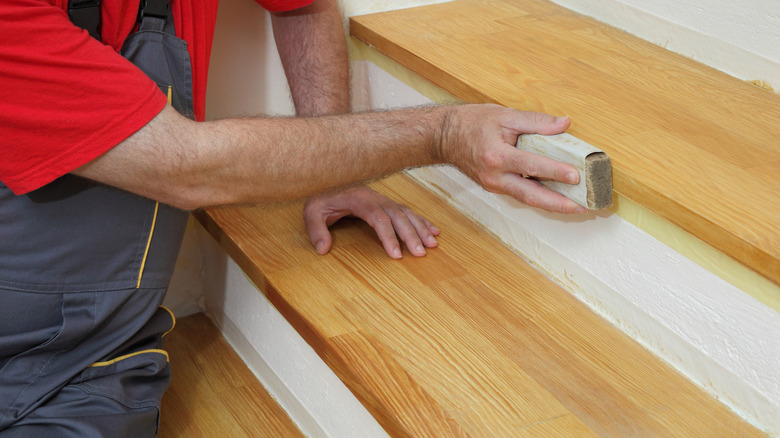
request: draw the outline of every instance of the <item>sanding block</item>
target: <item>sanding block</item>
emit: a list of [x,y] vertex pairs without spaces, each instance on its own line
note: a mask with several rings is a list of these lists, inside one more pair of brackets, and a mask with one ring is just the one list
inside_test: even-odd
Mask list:
[[590,210],[600,210],[612,206],[612,172],[610,159],[603,151],[569,134],[563,133],[555,135],[520,135],[516,145],[519,149],[527,151],[559,161],[568,163],[576,167],[580,174],[580,182],[576,185],[554,181],[538,180],[544,185]]

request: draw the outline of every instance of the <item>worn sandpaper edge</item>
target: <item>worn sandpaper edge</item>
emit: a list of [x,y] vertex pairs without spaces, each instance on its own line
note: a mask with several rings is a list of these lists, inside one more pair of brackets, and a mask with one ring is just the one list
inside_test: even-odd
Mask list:
[[607,154],[603,152],[595,152],[586,156],[585,163],[586,193],[588,208],[591,210],[601,210],[610,207],[613,201],[612,186],[612,174],[611,161]]

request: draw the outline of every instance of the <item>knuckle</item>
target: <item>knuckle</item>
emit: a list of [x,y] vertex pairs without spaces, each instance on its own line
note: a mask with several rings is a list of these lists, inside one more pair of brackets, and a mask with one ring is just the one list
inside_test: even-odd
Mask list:
[[304,210],[316,209],[322,202],[318,197],[310,197],[305,201],[304,206]]
[[539,170],[539,166],[537,162],[532,159],[527,162],[526,167],[526,174],[529,176],[539,176],[540,171]]
[[538,124],[543,123],[547,121],[547,115],[543,113],[539,112],[532,112],[533,116],[533,121]]
[[537,160],[538,156],[534,154],[523,151],[520,155],[517,163],[517,167],[521,170],[524,175],[529,176],[539,176],[539,164]]
[[532,192],[524,192],[521,194],[521,198],[520,200],[524,203],[532,207],[538,207],[540,204],[540,200],[538,195]]
[[484,152],[482,156],[482,160],[485,165],[489,168],[502,168],[505,158],[503,154],[499,151],[494,150],[490,150]]
[[384,213],[374,215],[372,222],[374,228],[381,228],[392,227],[392,221],[391,217]]
[[492,175],[486,175],[480,178],[481,184],[484,189],[492,193],[500,193],[501,191],[499,182],[500,180]]
[[391,218],[392,218],[392,222],[398,225],[405,224],[403,223],[408,222],[408,217],[406,213],[400,210],[397,210],[392,213]]

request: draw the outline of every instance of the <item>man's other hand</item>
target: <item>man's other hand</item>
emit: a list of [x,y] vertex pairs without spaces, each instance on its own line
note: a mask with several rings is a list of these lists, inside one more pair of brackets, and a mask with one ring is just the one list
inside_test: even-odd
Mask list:
[[426,219],[418,215],[408,208],[389,199],[383,195],[366,187],[356,187],[317,195],[311,197],[306,201],[303,213],[308,235],[318,254],[326,254],[332,247],[332,237],[328,228],[342,218],[349,216],[355,216],[367,222],[376,232],[387,254],[394,259],[400,259],[402,255],[399,239],[403,242],[412,255],[419,257],[426,255],[426,248],[432,248],[438,245],[435,237],[441,232]]

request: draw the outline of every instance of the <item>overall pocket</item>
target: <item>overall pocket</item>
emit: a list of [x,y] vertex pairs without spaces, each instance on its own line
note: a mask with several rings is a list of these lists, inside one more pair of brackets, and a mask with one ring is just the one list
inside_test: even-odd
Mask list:
[[[169,382],[167,355],[159,349],[164,335],[172,328],[174,321],[171,313],[159,307],[165,288],[93,292],[41,293],[0,290],[0,299],[7,310],[38,308],[26,317],[24,332],[4,323],[0,340],[4,358],[0,374],[0,431],[12,425],[38,421],[53,409],[61,409],[74,399],[74,387],[79,395],[86,393],[110,397],[122,406],[157,409],[162,395]],[[129,391],[123,400],[117,394],[125,390]],[[63,418],[71,415],[61,411],[58,416]],[[104,405],[99,402],[95,405],[103,410]],[[20,320],[15,314],[9,321]]]
[[171,104],[179,113],[190,119],[194,119],[191,64],[186,41],[161,30],[141,30],[127,37],[120,53],[138,67],[157,84],[164,93],[168,94],[169,87],[171,87]]

